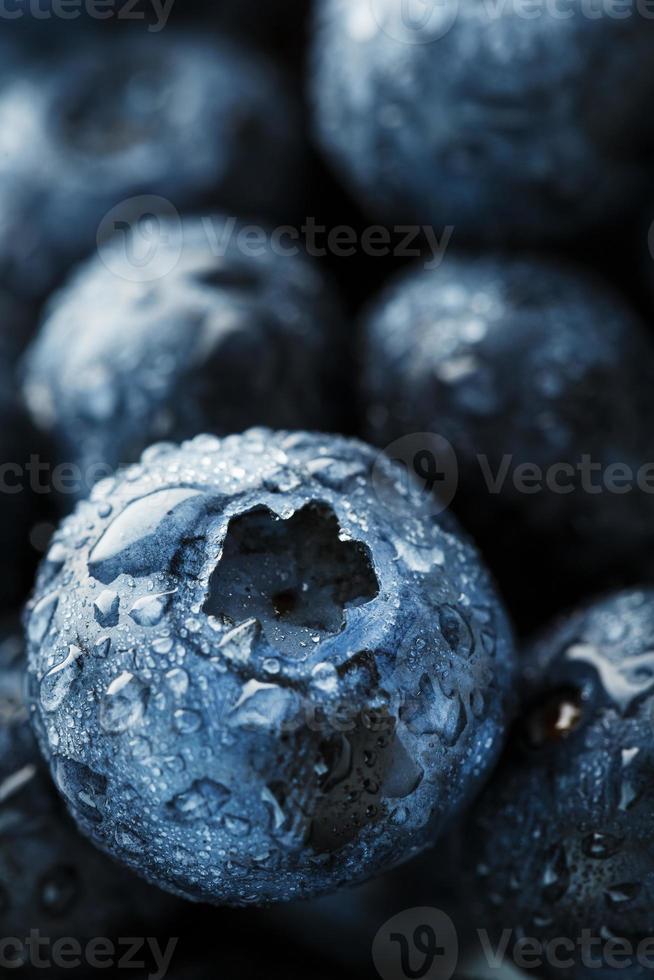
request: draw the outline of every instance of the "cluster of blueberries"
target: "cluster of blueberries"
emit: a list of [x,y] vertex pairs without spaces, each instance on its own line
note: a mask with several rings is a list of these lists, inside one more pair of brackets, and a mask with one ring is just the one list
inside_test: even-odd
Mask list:
[[[138,951],[121,965],[134,976],[320,978],[379,975],[385,980],[499,977],[510,962],[544,980],[639,979],[654,970],[654,371],[648,239],[654,158],[654,17],[638,0],[486,4],[479,0],[225,0],[177,4],[154,24],[158,4],[107,7],[101,20],[87,3],[74,23],[51,1],[0,12],[0,898],[0,968],[21,975],[122,974],[117,936],[148,936],[149,968]],[[424,258],[372,254],[361,245],[372,226],[418,240]],[[348,235],[349,252],[295,247],[308,216]],[[445,909],[457,924],[461,966],[446,937],[427,945],[420,909]],[[190,936],[177,951],[151,937]]]

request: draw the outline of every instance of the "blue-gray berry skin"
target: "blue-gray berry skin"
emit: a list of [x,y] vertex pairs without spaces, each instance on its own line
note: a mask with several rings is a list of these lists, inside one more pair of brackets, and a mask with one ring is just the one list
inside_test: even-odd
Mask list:
[[415,5],[392,0],[320,0],[313,47],[313,94],[316,131],[329,158],[375,214],[384,220],[455,226],[457,235],[474,239],[509,241],[518,237],[531,241],[568,236],[621,215],[646,185],[652,146],[652,127],[643,114],[654,89],[650,68],[654,55],[654,23],[642,16],[635,0],[626,4],[619,19],[604,8],[591,18],[576,4],[559,17],[544,9],[527,18],[514,4],[490,8],[481,1]]
[[[538,620],[609,582],[633,582],[652,573],[654,495],[637,473],[654,461],[654,443],[650,421],[654,414],[654,345],[644,325],[621,297],[582,270],[533,256],[449,254],[437,270],[413,269],[400,275],[371,306],[364,324],[365,393],[368,437],[382,447],[410,432],[430,432],[442,435],[455,447],[460,484],[452,505],[487,557],[521,617],[528,604]],[[633,488],[628,494],[614,489],[612,464],[625,464],[631,471]],[[543,589],[522,571],[533,563],[534,552],[547,587]],[[521,466],[537,466],[536,484],[521,481]],[[583,476],[584,457],[594,469]]]
[[[11,74],[0,95],[0,118],[13,135],[4,148],[0,172],[0,268],[5,282],[29,295],[42,295],[58,282],[68,267],[94,249],[102,221],[111,209],[121,206],[108,230],[120,231],[149,212],[223,205],[229,213],[287,221],[297,205],[302,156],[298,110],[282,76],[262,58],[256,58],[235,42],[171,28],[156,35],[145,32],[116,36],[90,35],[83,45],[63,43],[50,56],[34,58]],[[10,121],[20,117],[20,127]]]
[[[166,439],[178,441],[204,430],[224,434],[263,424],[278,428],[338,429],[344,402],[346,329],[339,304],[320,272],[303,256],[282,256],[268,244],[262,254],[249,255],[238,245],[242,226],[221,215],[202,221],[164,222],[157,228],[158,245],[147,265],[134,266],[133,257],[142,243],[136,231],[125,241],[119,235],[79,269],[65,289],[53,298],[39,333],[26,357],[24,393],[37,425],[54,438],[60,459],[80,465],[82,478],[77,496],[84,496],[93,482],[119,465],[135,461],[150,443]],[[213,242],[225,240],[218,254]]]
[[[3,937],[29,937],[31,930],[39,930],[42,936],[54,940],[64,937],[85,940],[127,929],[129,935],[138,935],[138,928],[165,928],[178,908],[173,899],[150,887],[102,854],[80,835],[66,811],[43,762],[29,722],[29,713],[24,698],[25,653],[23,637],[18,623],[3,621],[0,631],[0,798],[2,818],[0,825],[0,915]],[[12,957],[12,949],[5,949],[4,956]]]
[[562,957],[575,959],[574,968],[550,970],[552,976],[578,979],[627,975],[635,980],[650,974],[644,968],[610,969],[608,941],[617,936],[634,944],[654,934],[654,861],[650,836],[654,814],[652,727],[653,707],[654,590],[648,589],[619,593],[594,603],[559,623],[530,648],[521,662],[522,713],[519,728],[512,734],[502,765],[465,826],[463,852],[471,895],[484,927],[506,929],[543,941],[559,937],[580,940],[584,928],[599,939],[586,955],[596,960],[595,969],[583,965],[580,948],[559,950]]
[[240,905],[273,902],[328,892],[341,884],[369,878],[423,850],[470,799],[497,757],[510,704],[513,641],[503,612],[475,553],[450,523],[440,523],[424,509],[424,497],[389,463],[361,443],[319,435],[252,430],[241,436],[199,436],[179,447],[163,445],[148,448],[140,464],[99,485],[61,526],[42,567],[27,615],[32,705],[37,732],[60,790],[80,827],[93,841],[151,881],[190,898]]

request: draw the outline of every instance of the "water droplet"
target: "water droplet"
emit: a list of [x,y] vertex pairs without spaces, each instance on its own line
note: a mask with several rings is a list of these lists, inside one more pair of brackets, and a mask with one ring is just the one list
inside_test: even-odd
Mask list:
[[139,625],[145,627],[152,627],[158,625],[162,619],[170,603],[172,596],[176,590],[173,591],[143,596],[134,603],[129,611],[130,618]]
[[187,693],[189,686],[189,677],[187,672],[181,668],[174,668],[167,672],[165,676],[169,687],[177,699],[182,698]]
[[130,503],[110,524],[93,549],[89,561],[89,573],[101,582],[110,583],[120,574],[143,575],[162,569],[169,564],[187,527],[192,527],[196,521],[203,496],[201,491],[190,488],[179,487],[156,491]]
[[28,635],[30,642],[37,645],[41,643],[45,637],[49,629],[58,604],[59,598],[57,592],[45,597],[38,602],[31,611],[28,623]]
[[250,833],[251,829],[250,821],[245,818],[230,814],[225,814],[224,819],[224,825],[227,831],[234,836],[239,837],[245,837]]
[[629,778],[624,778],[621,784],[620,791],[620,799],[618,805],[619,809],[624,812],[628,810],[639,799],[639,793]]
[[40,700],[45,712],[52,712],[57,710],[68,695],[73,684],[79,675],[81,664],[78,662],[82,655],[82,650],[74,645],[70,645],[67,654],[63,660],[49,670],[42,680],[40,686]]
[[101,822],[107,787],[107,781],[103,776],[81,763],[60,756],[55,762],[54,771],[55,781],[60,791],[78,813],[95,822]]
[[224,635],[218,645],[218,649],[225,658],[237,664],[244,664],[248,662],[254,644],[260,635],[261,631],[260,623],[254,618],[250,618],[232,629]]
[[594,667],[607,694],[622,713],[628,711],[634,701],[648,693],[654,686],[654,652],[647,652],[640,655],[613,660],[610,651],[588,644],[575,644],[568,649],[567,658],[574,661],[586,663]]
[[605,891],[605,896],[608,906],[613,908],[622,907],[636,899],[641,891],[643,886],[639,883],[626,883],[613,886]]
[[265,787],[261,792],[261,799],[267,805],[270,810],[271,816],[271,829],[273,833],[282,830],[286,822],[286,816],[280,804],[273,791],[270,787]]
[[137,854],[143,852],[145,846],[145,842],[143,838],[134,833],[131,829],[118,827],[115,837],[118,846],[128,852]]
[[583,851],[588,857],[599,860],[603,860],[609,858],[618,852],[623,843],[622,839],[614,836],[602,833],[593,833],[584,838],[582,845]]
[[107,732],[113,734],[121,733],[138,724],[144,716],[149,692],[147,687],[143,684],[129,672],[125,671],[113,680],[109,686],[100,706],[99,721],[102,728]]
[[365,465],[359,460],[347,460],[324,456],[310,461],[306,466],[307,471],[323,485],[338,490],[343,489],[357,476],[365,473]]
[[312,671],[311,678],[312,686],[326,694],[332,694],[338,692],[338,674],[334,665],[326,662],[321,662],[314,667]]
[[220,811],[231,797],[231,792],[225,786],[210,779],[204,779],[194,782],[188,790],[174,797],[168,806],[174,813],[177,819],[185,821],[205,820],[218,817]]
[[569,885],[569,871],[566,854],[563,845],[558,845],[550,854],[543,875],[542,882],[544,899],[549,902],[556,902],[565,894]]
[[96,655],[101,658],[106,658],[111,647],[111,638],[107,636],[99,638],[95,643],[94,647]]
[[66,547],[59,541],[55,541],[52,545],[47,554],[45,560],[47,564],[51,566],[52,570],[55,571],[61,568],[65,562],[68,554]]
[[171,637],[167,636],[161,636],[153,640],[152,647],[155,652],[162,655],[169,653],[173,647],[173,641]]
[[174,712],[174,726],[177,732],[182,735],[192,734],[200,729],[202,725],[202,717],[198,712],[188,709],[179,709]]
[[94,602],[94,614],[96,622],[103,628],[107,628],[115,626],[118,622],[120,601],[119,596],[111,590],[105,589],[100,594]]
[[474,651],[474,640],[472,632],[468,623],[459,610],[450,605],[445,605],[440,608],[438,617],[441,632],[445,640],[455,654],[466,657],[470,657]]
[[242,688],[240,697],[232,709],[230,720],[231,725],[245,728],[273,730],[292,719],[297,707],[297,699],[294,693],[288,689],[250,679]]
[[457,693],[451,698],[446,697],[439,688],[435,688],[429,675],[423,674],[417,694],[400,708],[400,718],[415,735],[437,734],[448,745],[455,745],[466,726],[466,713],[460,697]]

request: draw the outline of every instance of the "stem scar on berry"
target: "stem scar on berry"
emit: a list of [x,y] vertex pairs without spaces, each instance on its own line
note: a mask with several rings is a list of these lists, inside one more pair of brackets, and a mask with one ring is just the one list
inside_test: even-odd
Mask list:
[[345,625],[346,608],[365,604],[377,596],[379,587],[367,547],[359,542],[340,541],[338,520],[332,509],[321,503],[310,503],[285,521],[263,506],[230,520],[221,558],[211,578],[209,596],[203,610],[221,620],[238,624],[255,617],[270,644],[281,652],[297,656],[306,656],[308,633],[319,639],[339,633]]
[[523,738],[529,748],[537,749],[560,742],[570,737],[582,724],[584,717],[582,692],[577,688],[568,686],[559,688],[548,693],[538,702],[532,705],[523,724]]

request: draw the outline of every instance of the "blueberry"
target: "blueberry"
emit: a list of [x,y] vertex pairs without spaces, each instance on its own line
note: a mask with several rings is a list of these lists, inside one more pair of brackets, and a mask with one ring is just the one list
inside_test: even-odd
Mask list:
[[[288,219],[297,202],[301,153],[297,111],[283,79],[262,59],[255,60],[233,42],[171,30],[157,35],[88,36],[81,47],[75,42],[56,46],[53,57],[30,60],[8,78],[0,98],[0,118],[13,135],[4,147],[0,173],[0,202],[3,218],[0,230],[0,268],[5,282],[29,295],[44,294],[71,264],[89,252],[104,229],[120,231],[151,213],[218,204],[248,216],[266,215]],[[119,209],[102,224],[103,219],[114,207]]]
[[[146,885],[100,853],[80,836],[65,810],[43,763],[29,723],[28,710],[23,697],[24,643],[18,624],[5,620],[0,627],[0,805],[2,813],[0,828],[0,914],[4,936],[27,938],[34,929],[52,940],[65,937],[84,939],[127,928],[131,930],[161,924],[166,916],[170,919],[177,906],[170,897]],[[12,955],[11,948],[3,948],[3,958]]]
[[[654,865],[650,841],[654,807],[652,788],[652,713],[654,685],[654,590],[622,592],[601,600],[570,616],[532,645],[521,662],[523,713],[498,774],[465,825],[463,850],[471,894],[478,905],[477,912],[486,927],[508,928],[543,942],[558,937],[576,942],[587,929],[595,941],[591,949],[558,947],[558,957],[575,961],[570,967],[550,970],[552,976],[582,978],[619,976],[620,971],[610,969],[610,937],[629,940],[636,948],[641,938],[654,935],[653,893]],[[621,972],[635,980],[650,973],[635,966]]]
[[202,435],[176,449],[168,444],[148,448],[140,464],[98,485],[59,530],[44,561],[28,614],[31,696],[43,750],[77,823],[91,839],[152,882],[191,898],[242,905],[310,896],[370,877],[427,847],[474,793],[500,748],[510,697],[513,646],[504,614],[474,552],[449,521],[438,523],[403,473],[363,444],[336,437],[253,430],[221,440]]
[[[486,554],[520,619],[528,612],[542,621],[550,611],[612,581],[634,581],[652,573],[654,498],[644,479],[654,456],[650,419],[653,415],[654,347],[641,322],[621,298],[583,271],[532,256],[450,254],[437,270],[418,269],[403,273],[376,301],[365,322],[365,381],[369,438],[383,447],[409,432],[441,434],[453,445],[458,463],[459,484],[453,505]],[[616,464],[629,467],[632,492],[620,490]]]
[[[39,426],[54,436],[61,459],[79,464],[83,472],[82,491],[108,468],[134,461],[149,443],[164,439],[179,440],[206,429],[223,434],[263,423],[277,427],[337,428],[341,416],[345,331],[341,311],[322,277],[303,257],[281,256],[268,244],[264,253],[248,257],[239,246],[240,226],[228,218],[215,217],[209,222],[162,223],[158,229],[159,246],[148,263],[134,266],[131,258],[140,245],[135,232],[126,243],[118,236],[78,271],[68,286],[52,302],[45,322],[27,357],[26,386],[27,401]],[[213,242],[225,239],[225,247],[217,254]]]
[[314,41],[313,91],[317,131],[328,156],[356,191],[382,220],[454,225],[459,236],[506,241],[519,237],[532,241],[567,236],[620,216],[645,187],[651,162],[652,128],[644,115],[654,90],[650,68],[654,55],[654,28],[635,1],[628,2],[618,18],[600,4],[589,17],[583,6],[569,5],[561,16],[547,8],[527,17],[515,3],[491,8],[481,3],[408,4],[399,0],[321,0]]

